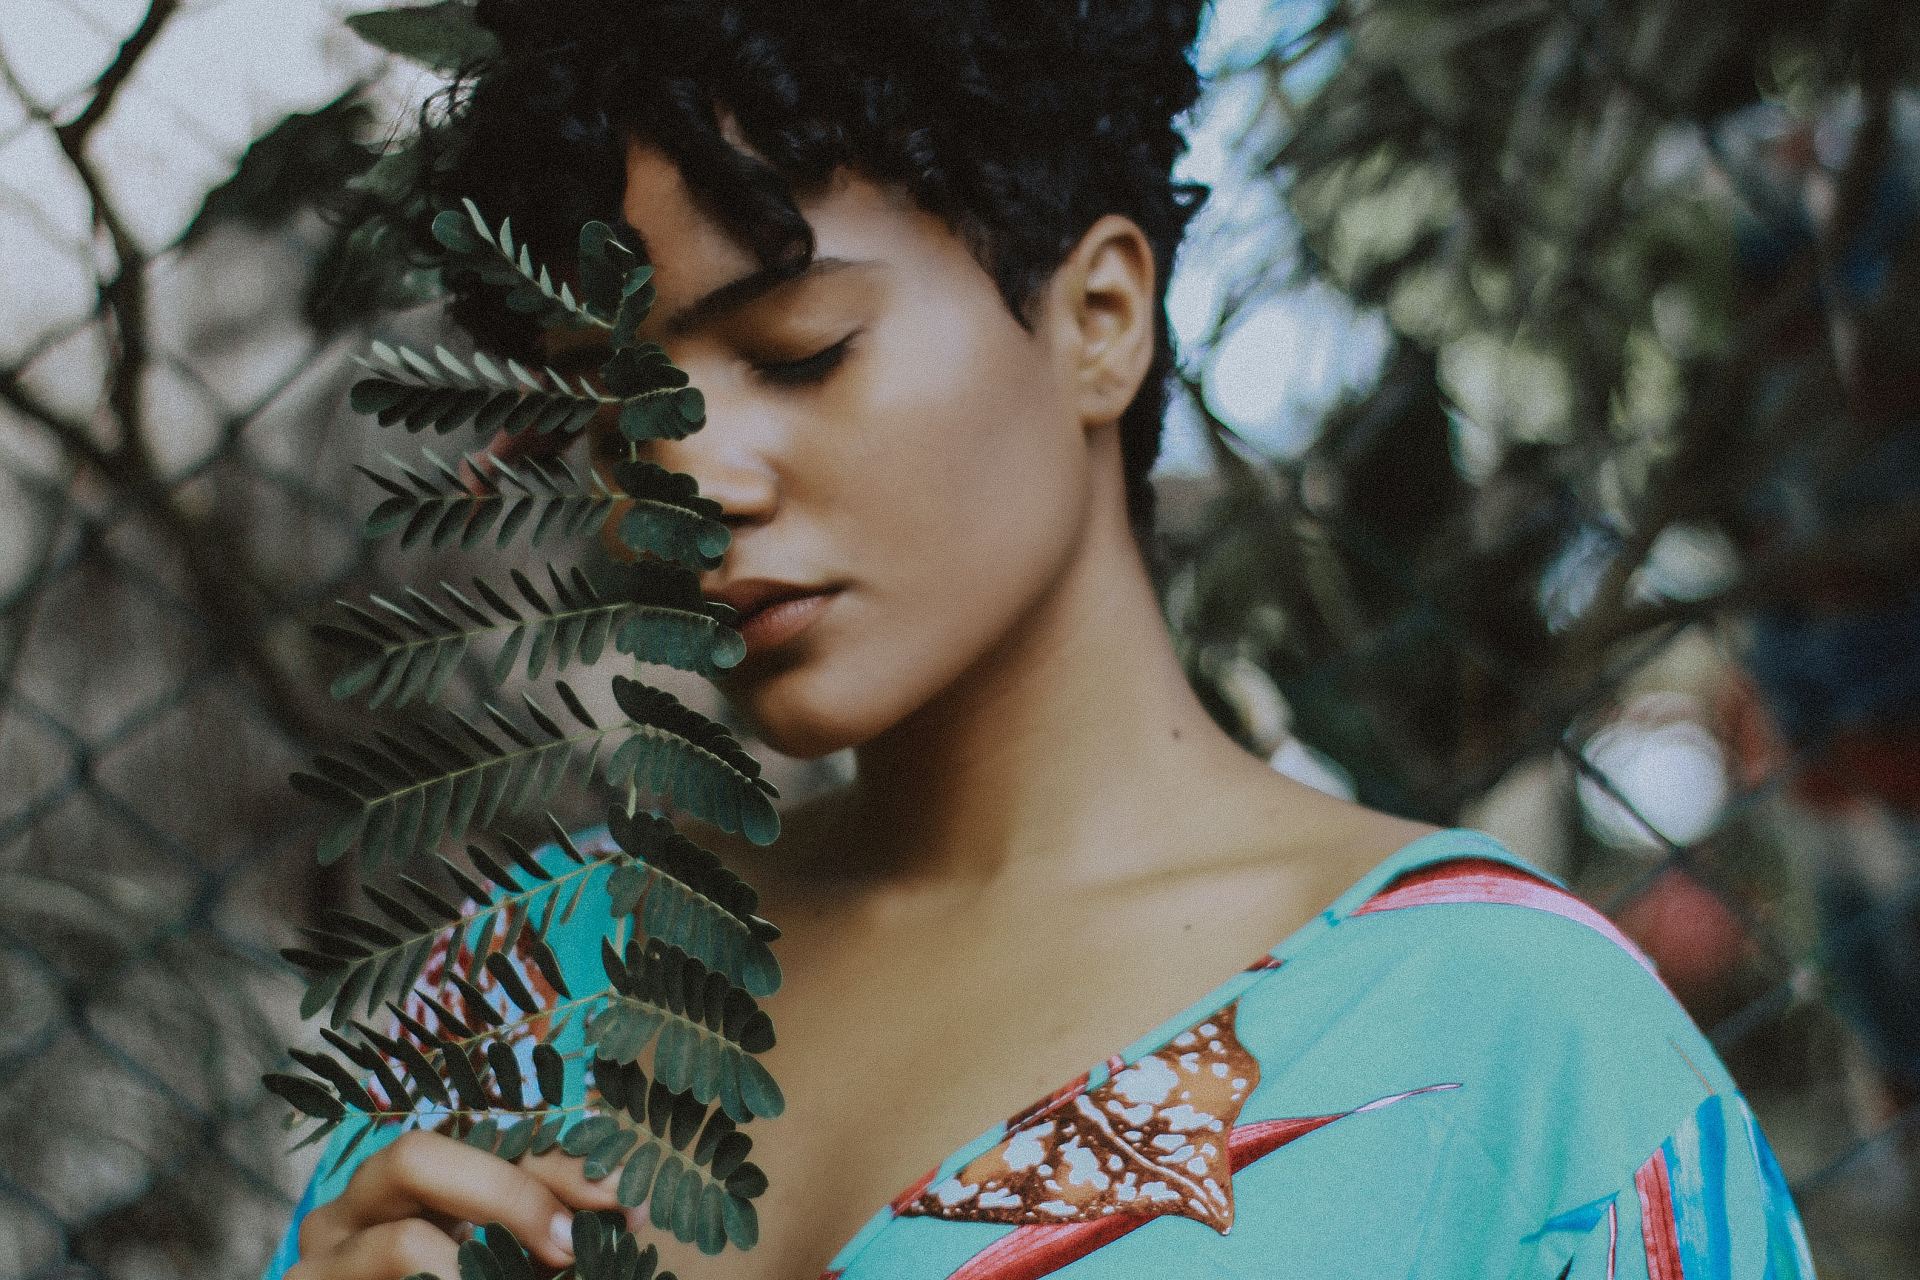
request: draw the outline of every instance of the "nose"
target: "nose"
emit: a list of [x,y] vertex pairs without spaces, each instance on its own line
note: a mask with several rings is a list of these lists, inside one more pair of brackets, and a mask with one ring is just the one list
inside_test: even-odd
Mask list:
[[644,456],[666,468],[692,477],[700,495],[721,505],[721,521],[737,534],[744,528],[769,521],[778,509],[780,494],[778,475],[770,457],[771,424],[756,423],[749,409],[708,392],[706,422],[681,440],[654,440],[645,445]]

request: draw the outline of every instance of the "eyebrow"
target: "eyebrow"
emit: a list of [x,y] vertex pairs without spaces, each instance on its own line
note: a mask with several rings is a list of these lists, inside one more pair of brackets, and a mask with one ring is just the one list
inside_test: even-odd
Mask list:
[[797,280],[814,278],[850,268],[872,265],[870,261],[827,256],[813,258],[802,268],[778,264],[761,268],[720,286],[672,313],[663,323],[663,333],[670,337],[682,336],[744,307],[780,286]]

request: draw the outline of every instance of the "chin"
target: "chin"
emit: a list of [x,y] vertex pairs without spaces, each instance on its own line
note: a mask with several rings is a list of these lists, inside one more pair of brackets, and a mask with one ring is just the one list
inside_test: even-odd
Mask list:
[[873,714],[872,689],[844,690],[818,678],[818,673],[804,665],[777,672],[729,677],[720,682],[721,690],[742,717],[754,737],[780,755],[809,762],[870,740],[886,727],[887,717]]

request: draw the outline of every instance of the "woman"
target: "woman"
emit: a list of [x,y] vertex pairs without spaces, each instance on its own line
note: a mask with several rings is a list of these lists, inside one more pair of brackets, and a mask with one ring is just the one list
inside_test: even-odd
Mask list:
[[[1128,0],[607,3],[481,3],[504,53],[472,78],[438,200],[467,197],[553,250],[586,218],[618,212],[655,265],[658,300],[645,327],[707,395],[707,427],[647,452],[722,504],[736,536],[706,592],[744,609],[748,656],[722,688],[765,743],[800,758],[853,748],[855,780],[784,814],[784,836],[766,853],[700,833],[761,890],[788,979],[772,1008],[782,1039],[764,1060],[787,1092],[786,1114],[756,1127],[761,1245],[714,1261],[662,1249],[682,1275],[913,1280],[957,1277],[1810,1275],[1792,1207],[1750,1113],[1708,1045],[1624,937],[1549,878],[1477,832],[1441,831],[1342,803],[1281,777],[1218,730],[1187,685],[1160,617],[1144,554],[1169,348],[1163,302],[1170,259],[1198,194],[1171,182],[1198,3]],[[470,1223],[503,1221],[551,1268],[568,1261],[567,1212],[616,1202],[560,1154],[510,1163],[435,1133],[416,1133],[351,1161],[311,1188],[275,1266],[297,1280],[382,1280],[454,1269],[455,1242]],[[455,311],[494,346],[523,344],[476,294]],[[594,937],[581,937],[561,957],[592,982]]]

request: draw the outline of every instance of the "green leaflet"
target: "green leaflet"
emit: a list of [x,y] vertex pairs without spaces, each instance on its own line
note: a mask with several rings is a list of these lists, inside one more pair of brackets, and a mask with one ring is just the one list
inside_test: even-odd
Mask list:
[[699,569],[718,566],[731,540],[731,532],[719,519],[721,511],[717,503],[698,496],[692,478],[642,460],[617,463],[612,470],[619,490],[633,500],[619,528],[620,541],[636,555],[651,555]]
[[[634,1062],[652,1044],[655,1084],[704,1106],[717,1100],[730,1120],[741,1124],[756,1116],[779,1115],[785,1102],[777,1083],[753,1055],[772,1046],[771,1024],[751,996],[694,956],[654,936],[643,947],[631,940],[623,957],[604,946],[601,960],[616,993],[588,1021],[584,1034],[599,1057],[616,1062]],[[676,1146],[692,1138],[688,1133],[676,1135]]]
[[469,62],[493,56],[498,50],[492,35],[474,21],[471,4],[461,0],[439,0],[433,3],[347,15],[346,24],[368,42],[439,72],[452,73]]

